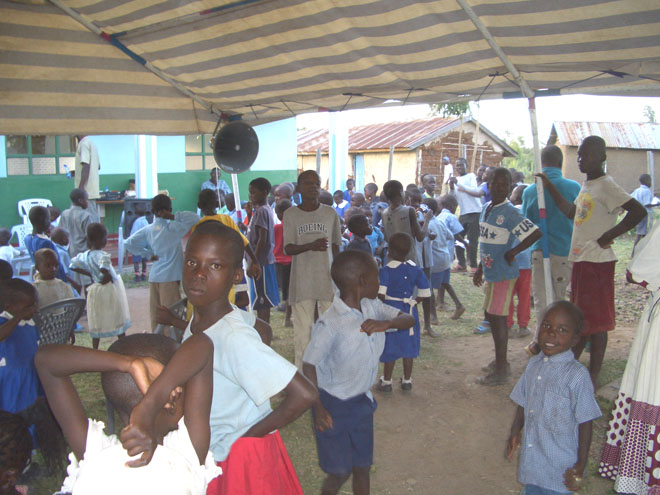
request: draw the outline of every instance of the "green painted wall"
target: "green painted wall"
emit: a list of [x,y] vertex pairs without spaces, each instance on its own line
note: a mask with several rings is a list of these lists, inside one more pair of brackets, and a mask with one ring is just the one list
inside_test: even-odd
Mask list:
[[[64,175],[45,175],[43,176],[11,176],[7,178],[0,178],[0,198],[2,198],[2,207],[0,211],[0,225],[9,228],[22,222],[17,209],[17,201],[29,198],[48,198],[61,210],[68,208],[70,203],[68,195],[73,187],[73,179],[69,179]],[[173,207],[175,211],[186,210],[195,211],[201,184],[209,178],[209,171],[190,171],[183,173],[175,173],[159,174],[158,178],[160,191],[166,189],[173,198]],[[238,176],[241,200],[247,200],[249,182],[257,177],[265,177],[273,184],[289,181],[295,181],[297,172],[293,170],[277,170],[275,171],[248,171]],[[129,179],[134,178],[134,174],[121,174],[107,175],[100,175],[100,188],[121,191],[127,189]],[[110,233],[117,233],[122,210],[121,205],[106,206],[105,223]],[[223,173],[221,177],[231,185],[230,176]]]

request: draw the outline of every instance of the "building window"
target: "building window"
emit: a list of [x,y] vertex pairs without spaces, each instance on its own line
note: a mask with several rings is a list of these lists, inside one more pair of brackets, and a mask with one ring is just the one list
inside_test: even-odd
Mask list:
[[213,135],[207,134],[202,135],[191,135],[185,136],[186,170],[209,170],[217,166],[216,165],[213,155],[213,151],[210,145],[210,140]]
[[68,169],[73,170],[75,163],[75,154],[76,148],[74,136],[16,136],[8,135],[6,141],[7,175],[50,175],[65,174]]

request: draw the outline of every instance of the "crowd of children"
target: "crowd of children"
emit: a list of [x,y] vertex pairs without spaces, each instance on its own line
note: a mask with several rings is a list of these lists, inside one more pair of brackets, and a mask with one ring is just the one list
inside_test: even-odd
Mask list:
[[[541,237],[541,230],[520,210],[525,187],[505,168],[480,168],[476,175],[467,172],[464,159],[455,165],[459,177],[449,177],[447,194],[437,196],[435,176],[421,176],[422,188],[389,180],[379,197],[377,184],[366,184],[363,195],[349,178],[345,191],[323,192],[319,175],[310,169],[300,173],[296,183],[273,187],[265,177],[251,180],[245,219],[217,213],[219,197],[209,189],[199,192],[199,212],[173,212],[171,198],[160,193],[151,200],[154,223],[139,215],[125,244],[133,257],[136,281],[145,278],[147,261],[153,262],[149,274],[151,330],[161,321],[185,329],[182,344],[160,335],[123,336],[131,323],[125,288],[106,251],[107,230],[87,213],[87,193],[76,188],[70,195],[71,207],[60,214],[58,228],[52,228],[48,209],[35,206],[28,214],[34,231],[24,240],[37,270],[33,285],[6,274],[9,263],[2,263],[0,335],[0,409],[17,416],[29,408],[44,394],[72,451],[62,493],[141,493],[176,486],[184,493],[231,493],[294,494],[303,492],[278,431],[311,407],[320,467],[326,474],[321,493],[335,495],[352,475],[353,494],[369,494],[369,470],[373,463],[375,399],[370,389],[392,393],[395,362],[402,360],[401,390],[411,391],[414,360],[420,353],[422,331],[437,338],[438,312],[447,309],[446,295],[453,301],[452,321],[467,311],[450,282],[456,242],[466,248],[475,286],[485,283],[482,331],[491,331],[496,355],[477,382],[485,386],[509,383],[508,337],[529,335],[532,268],[530,249]],[[509,459],[521,447],[519,475],[525,494],[567,493],[580,489],[592,435],[591,422],[601,415],[594,394],[609,330],[614,329],[612,240],[638,224],[646,213],[642,205],[618,187],[604,172],[605,146],[601,138],[589,137],[579,146],[578,162],[587,179],[573,205],[544,174],[538,174],[561,214],[575,220],[570,258],[573,263],[571,302],[557,301],[540,312],[535,353],[510,396],[518,406],[505,451]],[[87,323],[94,349],[51,345],[38,349],[38,332],[30,318],[42,306],[82,294],[87,300]],[[100,370],[104,392],[127,426],[118,437],[105,435],[102,423],[87,418],[70,376]],[[293,326],[294,364],[270,349],[270,309],[285,310],[285,322]],[[186,321],[166,309],[182,298],[181,287],[189,304]],[[592,345],[589,370],[576,361],[588,339]],[[97,351],[101,337],[120,337],[107,352]],[[14,455],[11,484],[25,461]],[[243,263],[250,280],[251,296],[244,295]],[[422,328],[416,306],[421,302],[424,320]],[[274,410],[269,400],[279,393],[281,398]],[[240,308],[248,303],[259,319]],[[119,489],[129,480],[134,492]],[[628,212],[617,225],[619,210]],[[458,263],[467,266],[464,253]]]

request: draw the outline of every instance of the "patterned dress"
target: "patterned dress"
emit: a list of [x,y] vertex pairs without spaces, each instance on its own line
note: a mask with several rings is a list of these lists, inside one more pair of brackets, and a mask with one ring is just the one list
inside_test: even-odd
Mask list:
[[600,475],[615,481],[615,492],[642,495],[660,495],[660,358],[660,263],[658,255],[660,248],[660,229],[659,224],[636,246],[635,255],[628,268],[633,278],[652,292],[641,316],[622,380],[621,387],[612,412],[599,466]]

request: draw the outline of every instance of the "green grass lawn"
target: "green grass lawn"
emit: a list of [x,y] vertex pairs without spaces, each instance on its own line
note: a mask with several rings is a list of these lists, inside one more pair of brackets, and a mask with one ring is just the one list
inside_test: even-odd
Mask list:
[[[314,436],[311,427],[311,415],[308,411],[299,419],[281,430],[286,445],[298,474],[305,493],[315,493],[319,491],[324,475],[318,467]],[[468,309],[459,321],[448,320],[451,313],[439,314],[441,339],[451,339],[470,336],[482,318],[483,291],[472,286],[471,278],[463,274],[453,275],[451,280],[462,302]],[[625,286],[621,281],[630,257],[633,237],[627,234],[615,243],[615,250],[620,261],[617,265],[617,309],[620,313],[621,323],[633,327],[643,305],[638,291]],[[76,375],[74,381],[89,417],[105,421],[105,406],[98,373]],[[284,357],[293,361],[293,329],[284,327],[283,313],[272,311],[272,324],[274,333],[273,348]],[[606,420],[612,404],[602,400],[601,405],[604,415],[596,424],[591,452],[592,461],[590,465],[592,476],[596,476],[595,469],[601,448],[596,448],[598,435],[602,436],[607,424]],[[440,346],[423,345],[421,354],[416,367],[418,373],[435,366],[439,363]],[[606,360],[602,373],[603,384],[622,376],[625,365],[625,359]],[[32,493],[47,494],[56,491],[61,484],[61,479],[47,478],[40,481]],[[133,283],[133,273],[125,273],[123,277],[127,287],[146,286],[146,282]],[[91,347],[91,340],[87,334],[77,334],[77,345]],[[445,357],[442,366],[451,367],[460,363],[462,356],[456,356],[453,361]],[[108,338],[101,343],[101,349],[106,349],[111,342]],[[344,487],[343,493],[350,493],[350,484]],[[533,310],[531,328],[535,326]],[[491,339],[489,335],[473,337]],[[122,426],[117,417],[117,429]],[[276,397],[274,405],[279,401]]]

